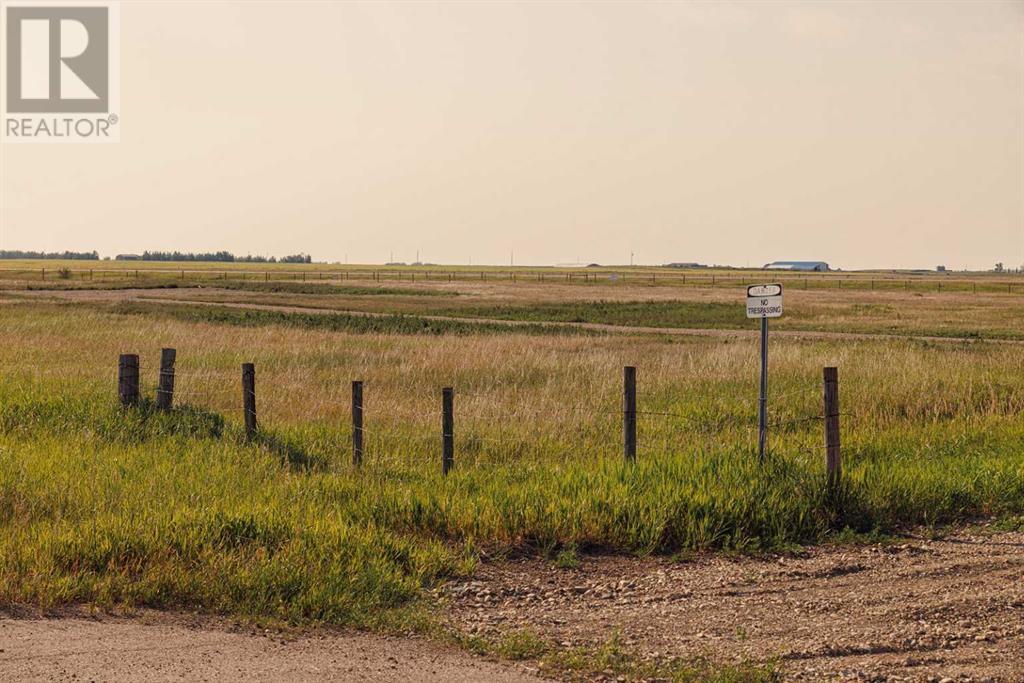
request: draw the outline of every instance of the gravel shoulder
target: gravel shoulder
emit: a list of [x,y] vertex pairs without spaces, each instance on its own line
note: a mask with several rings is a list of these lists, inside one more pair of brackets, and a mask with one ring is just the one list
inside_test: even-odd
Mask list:
[[713,555],[682,562],[656,558],[584,557],[577,569],[559,569],[544,561],[524,560],[481,567],[473,581],[447,587],[453,620],[458,628],[485,638],[522,629],[566,647],[595,647],[615,637],[639,656],[654,659],[708,657],[718,662],[777,660],[788,680],[841,681],[1024,681],[1024,533],[963,533],[940,540],[909,539],[895,545],[815,548],[803,555],[755,559]]

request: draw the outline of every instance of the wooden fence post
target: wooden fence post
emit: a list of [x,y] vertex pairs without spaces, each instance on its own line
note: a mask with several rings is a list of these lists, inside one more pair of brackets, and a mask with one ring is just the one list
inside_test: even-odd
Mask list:
[[253,363],[244,363],[242,366],[242,381],[243,407],[245,426],[245,432],[246,438],[250,439],[255,436],[257,429],[256,398],[255,381],[255,369]]
[[829,490],[834,490],[839,486],[841,475],[840,424],[838,382],[838,369],[834,367],[825,367],[823,371],[824,387],[824,412],[827,479]]
[[636,458],[637,444],[637,414],[636,391],[636,368],[631,366],[625,366],[623,377],[623,422],[624,456],[627,462],[634,462]]
[[174,389],[176,350],[172,348],[164,348],[161,352],[161,357],[156,400],[156,408],[162,410],[170,410],[173,405],[173,395]]
[[353,381],[351,386],[352,396],[352,427],[353,465],[360,466],[363,458],[363,381]]
[[119,399],[123,406],[128,407],[137,404],[139,400],[139,356],[135,354],[121,354],[119,359],[118,382]]
[[452,467],[454,463],[454,413],[453,388],[447,387],[442,389],[442,468],[442,472],[445,476]]

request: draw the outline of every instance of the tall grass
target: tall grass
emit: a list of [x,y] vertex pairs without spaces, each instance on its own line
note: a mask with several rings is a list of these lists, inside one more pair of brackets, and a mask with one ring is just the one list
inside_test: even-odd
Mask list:
[[[470,570],[480,554],[545,553],[564,546],[632,553],[670,553],[684,549],[758,550],[824,541],[847,527],[867,532],[1024,512],[1024,373],[1014,348],[886,342],[781,342],[773,354],[772,455],[762,464],[753,453],[756,349],[737,342],[670,342],[657,338],[476,335],[426,337],[360,334],[282,326],[249,326],[44,307],[6,309],[0,343],[0,601],[51,605],[80,601],[186,607],[263,618],[379,626],[407,619],[425,587]],[[171,415],[153,412],[150,402],[126,412],[115,405],[113,376],[119,351],[141,351],[147,394],[156,380],[154,362],[160,345],[177,346],[179,406]],[[844,431],[844,486],[838,495],[825,495],[820,429],[820,366],[839,365]],[[640,457],[634,466],[621,462],[618,401],[622,364],[640,368]],[[350,466],[347,379],[366,380],[368,451],[361,470]],[[253,442],[244,439],[238,422],[239,362],[255,360],[262,432]],[[440,474],[439,387],[456,386],[456,469],[445,479]]]

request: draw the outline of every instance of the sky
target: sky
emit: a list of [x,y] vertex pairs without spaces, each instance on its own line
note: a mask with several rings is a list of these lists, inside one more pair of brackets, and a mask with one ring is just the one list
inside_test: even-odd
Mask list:
[[780,259],[824,260],[843,269],[929,267],[981,269],[1024,264],[1024,1],[1012,2],[408,2],[166,2],[124,0],[121,4],[120,142],[112,144],[25,144],[0,146],[0,249],[97,250],[104,255],[155,250],[210,251],[271,255],[305,252],[324,262],[381,263],[390,260],[485,264],[659,264],[676,261],[753,266]]

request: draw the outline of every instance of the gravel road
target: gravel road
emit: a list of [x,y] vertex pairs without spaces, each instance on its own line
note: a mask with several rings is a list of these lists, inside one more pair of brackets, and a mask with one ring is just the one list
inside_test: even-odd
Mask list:
[[1024,533],[961,533],[941,540],[909,539],[895,544],[814,548],[801,555],[755,559],[710,555],[683,562],[617,557],[584,558],[578,570],[558,569],[543,561],[525,560],[482,567],[473,581],[447,587],[454,621],[464,631],[485,635],[524,628],[569,647],[600,644],[616,634],[641,656],[690,658],[706,654],[724,662],[747,657],[756,661],[778,658],[788,680],[841,681],[1024,681]]
[[78,616],[50,619],[0,617],[0,681],[272,681],[276,682],[331,681],[406,683],[410,681],[524,683],[537,680],[524,667],[496,664],[422,640],[336,633],[300,635],[232,627],[206,619],[145,611],[129,619],[109,616],[90,618]]

